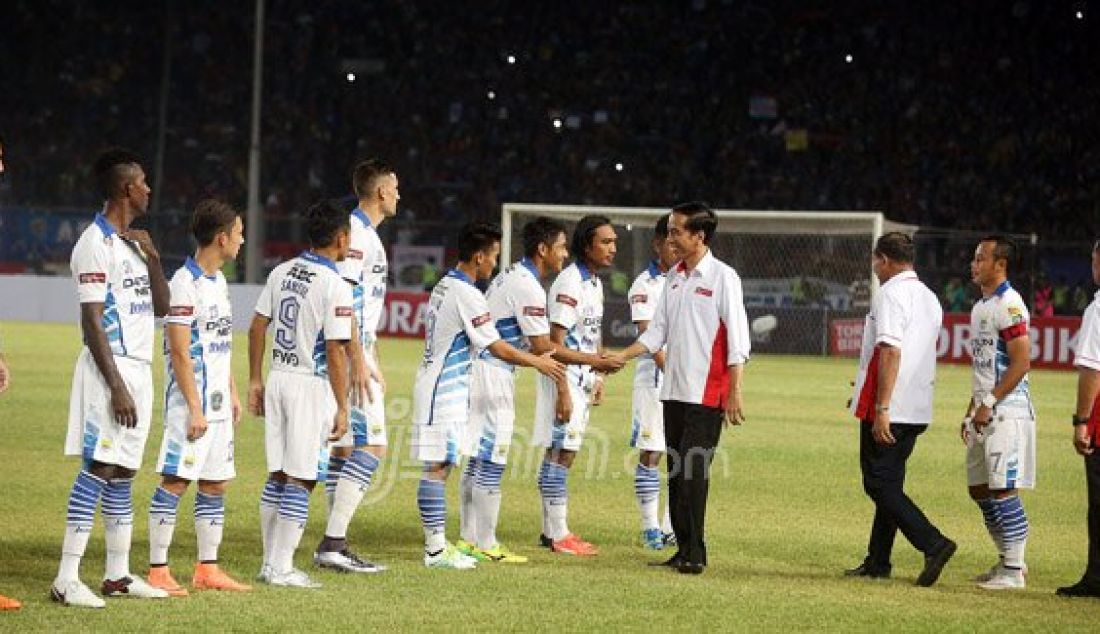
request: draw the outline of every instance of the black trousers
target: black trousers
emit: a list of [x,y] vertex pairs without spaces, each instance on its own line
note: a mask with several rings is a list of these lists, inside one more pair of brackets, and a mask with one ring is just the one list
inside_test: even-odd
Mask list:
[[864,489],[875,505],[875,513],[868,546],[867,563],[878,569],[890,567],[890,558],[896,534],[899,529],[916,549],[926,554],[936,553],[945,543],[944,537],[903,490],[906,473],[906,462],[913,450],[918,436],[925,431],[926,425],[891,424],[891,432],[896,440],[895,445],[878,445],[871,434],[871,423],[865,421],[860,424],[860,460]]
[[1100,588],[1100,449],[1086,457],[1084,459],[1086,475],[1088,502],[1088,563],[1083,579],[1091,587]]
[[679,548],[678,557],[684,561],[707,565],[704,528],[709,484],[709,472],[715,449],[721,434],[723,413],[721,409],[674,401],[666,401],[663,406],[665,435],[667,447],[666,467],[668,472],[669,502],[671,521]]

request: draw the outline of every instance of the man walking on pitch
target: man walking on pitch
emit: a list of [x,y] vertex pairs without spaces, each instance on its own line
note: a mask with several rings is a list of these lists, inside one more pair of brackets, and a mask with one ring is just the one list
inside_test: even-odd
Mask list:
[[668,221],[668,238],[681,260],[669,273],[663,295],[646,330],[619,355],[625,360],[666,350],[666,375],[659,394],[663,404],[664,430],[668,449],[669,503],[678,552],[662,564],[687,574],[701,574],[708,562],[704,530],[711,464],[723,424],[738,425],[744,422],[742,387],[743,366],[748,360],[751,346],[740,278],[734,270],[714,256],[709,246],[717,229],[717,215],[703,203],[683,203],[673,208]]
[[130,573],[129,560],[133,523],[132,480],[141,462],[151,420],[153,385],[151,370],[154,317],[167,314],[170,294],[157,252],[147,232],[129,229],[131,222],[147,212],[150,191],[137,155],[122,149],[110,149],[98,157],[93,170],[107,203],[75,244],[70,263],[77,289],[84,346],[76,363],[71,394],[65,454],[82,456],[82,467],[70,492],[60,568],[51,588],[51,599],[66,605],[101,609],[106,604],[79,580],[79,567],[92,529],[96,507],[102,502],[107,556],[103,595],[162,599],[169,595]]
[[915,582],[923,587],[933,585],[956,549],[956,543],[942,535],[903,490],[906,464],[918,437],[931,424],[937,341],[943,312],[936,295],[920,281],[913,269],[915,247],[910,237],[897,231],[880,236],[873,250],[872,268],[881,285],[865,321],[859,368],[850,410],[860,421],[860,461],[864,490],[876,506],[866,558],[859,566],[845,572],[847,576],[882,578],[890,576],[892,547],[898,529],[925,557],[925,566]]
[[1034,488],[1036,471],[1035,454],[1035,415],[1030,396],[1028,373],[1030,365],[1029,313],[1023,299],[1007,280],[1007,270],[1016,257],[1016,246],[1004,236],[989,236],[978,242],[971,265],[972,281],[979,286],[982,296],[973,306],[971,316],[972,393],[961,430],[961,437],[967,448],[966,461],[969,493],[982,512],[988,532],[998,550],[999,558],[989,571],[976,577],[980,587],[989,590],[1024,589],[1026,566],[1024,560],[1029,524],[1017,490]]
[[164,431],[157,468],[163,479],[153,495],[149,513],[150,583],[174,596],[187,596],[187,591],[175,581],[168,566],[168,551],[171,544],[180,499],[192,481],[199,480],[194,513],[199,557],[191,583],[197,589],[244,591],[252,589],[230,578],[218,565],[218,549],[223,537],[226,483],[235,477],[234,456],[234,437],[242,409],[232,371],[232,312],[227,284],[220,270],[225,263],[236,258],[243,242],[243,224],[238,213],[227,204],[210,199],[197,204],[190,228],[199,248],[172,277],[170,284],[170,306],[165,326],[167,385],[164,412]]
[[[309,495],[326,466],[328,454],[327,441],[339,440],[348,428],[348,350],[353,334],[352,289],[337,271],[337,263],[347,256],[350,230],[347,212],[327,200],[310,206],[305,222],[311,249],[273,269],[257,302],[249,334],[249,408],[254,414],[265,416],[265,446],[269,476],[261,495],[260,514],[264,551],[260,579],[273,585],[310,588],[321,587],[293,565],[293,557],[303,534],[308,516]],[[267,327],[275,321],[270,373],[265,387],[263,373]]]

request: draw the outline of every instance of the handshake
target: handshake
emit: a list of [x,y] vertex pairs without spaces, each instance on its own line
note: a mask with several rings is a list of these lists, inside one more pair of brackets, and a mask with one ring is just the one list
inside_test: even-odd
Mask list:
[[598,372],[610,374],[616,373],[624,367],[628,360],[619,353],[615,353],[606,351],[599,355],[598,360],[590,365],[592,369]]

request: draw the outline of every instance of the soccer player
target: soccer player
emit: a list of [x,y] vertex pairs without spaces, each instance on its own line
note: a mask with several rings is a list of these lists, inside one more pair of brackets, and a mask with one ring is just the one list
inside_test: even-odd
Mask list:
[[[1087,493],[1087,534],[1088,544],[1086,569],[1080,580],[1072,585],[1057,588],[1056,595],[1066,597],[1085,597],[1100,598],[1100,452],[1095,451],[1100,439],[1100,406],[1097,402],[1100,395],[1100,292],[1098,292],[1085,311],[1077,337],[1074,363],[1078,371],[1078,385],[1075,411],[1072,417],[1074,450],[1084,458]],[[1093,244],[1091,263],[1093,281],[1100,286],[1100,239]]]
[[[601,404],[603,393],[603,375],[593,368],[594,360],[586,365],[574,365],[572,360],[561,358],[570,363],[567,374],[570,417],[560,420],[558,400],[561,392],[553,381],[541,376],[537,384],[533,443],[546,449],[538,480],[543,506],[543,528],[539,543],[555,552],[591,557],[599,552],[597,548],[570,531],[567,524],[567,478],[569,470],[582,444],[589,417],[589,408]],[[603,357],[602,339],[603,293],[602,284],[597,275],[598,270],[611,265],[616,251],[617,235],[609,219],[598,214],[582,217],[575,227],[570,250],[575,260],[558,275],[551,286],[548,298],[551,341],[556,345],[581,353],[593,360]]]
[[100,501],[105,523],[106,567],[102,595],[162,599],[169,595],[130,573],[129,560],[133,524],[132,479],[140,465],[150,426],[153,390],[151,369],[154,317],[167,314],[170,293],[158,254],[147,231],[129,229],[131,222],[147,213],[150,191],[139,158],[129,151],[116,148],[105,151],[95,162],[94,173],[106,201],[103,210],[80,236],[72,251],[71,270],[77,289],[84,345],[75,366],[71,396],[65,454],[82,456],[82,465],[69,496],[61,563],[51,589],[51,599],[66,605],[101,609],[106,603],[79,580],[79,570]]
[[1024,589],[1026,568],[1024,557],[1029,526],[1018,490],[1034,488],[1035,470],[1035,417],[1030,395],[1028,375],[1030,363],[1029,314],[1023,299],[1007,280],[1007,271],[1017,255],[1014,243],[1005,237],[993,235],[982,239],[976,247],[971,265],[972,281],[980,287],[983,296],[971,309],[972,394],[961,429],[961,437],[967,448],[966,459],[969,493],[982,512],[987,529],[999,553],[999,562],[975,579],[981,588],[989,590]]
[[315,551],[314,561],[317,566],[353,573],[373,573],[386,569],[359,556],[348,547],[346,537],[351,519],[369,487],[387,445],[384,404],[384,384],[376,345],[378,325],[385,299],[388,265],[385,249],[377,233],[377,227],[386,219],[396,214],[399,197],[397,176],[391,167],[376,158],[356,164],[352,174],[353,186],[359,201],[358,207],[351,212],[348,257],[337,264],[340,275],[352,285],[353,303],[357,331],[350,344],[351,393],[349,430],[332,446],[325,485],[329,504],[329,516],[324,538]]
[[[329,451],[326,442],[341,439],[348,427],[348,350],[353,334],[353,301],[351,287],[340,275],[336,265],[348,254],[350,225],[347,212],[326,200],[310,206],[305,223],[311,249],[273,269],[258,300],[249,333],[249,407],[251,412],[265,417],[265,447],[269,476],[261,495],[260,510],[264,557],[259,579],[272,585],[311,588],[321,587],[293,565],[293,557],[301,539],[308,517],[309,495],[325,470]],[[265,387],[263,373],[267,327],[275,321],[270,373]]]
[[470,366],[474,351],[481,350],[506,363],[532,367],[556,381],[564,380],[564,366],[550,358],[549,353],[538,356],[519,350],[501,338],[496,329],[485,297],[475,285],[476,281],[488,279],[496,265],[500,247],[501,231],[495,224],[474,223],[463,228],[458,239],[458,263],[433,288],[425,316],[427,345],[414,383],[413,458],[425,462],[425,471],[418,488],[417,499],[425,536],[425,566],[434,568],[473,569],[477,560],[458,551],[445,537],[445,481],[457,459],[470,412]]
[[[10,387],[10,372],[3,354],[0,347],[0,394],[2,394]],[[0,611],[10,611],[19,610],[22,606],[18,600],[0,595]],[[0,174],[3,170],[2,157],[2,139],[0,139]]]
[[[670,511],[667,503],[662,521],[658,519],[660,482],[658,468],[661,458],[666,451],[663,410],[659,395],[664,376],[665,364],[665,349],[642,355],[636,364],[632,399],[632,423],[631,446],[639,450],[639,461],[636,467],[634,484],[641,517],[641,538],[646,547],[659,551],[667,544],[676,540],[671,527]],[[639,335],[644,333],[652,319],[664,290],[668,271],[678,260],[674,246],[668,239],[668,214],[662,216],[656,224],[651,246],[656,256],[634,281],[628,292],[631,319],[636,325]]]
[[227,283],[220,269],[228,261],[235,259],[243,242],[243,224],[238,213],[227,204],[209,198],[198,203],[192,216],[191,231],[198,245],[197,252],[178,269],[170,281],[170,306],[165,326],[166,393],[164,415],[165,428],[156,469],[163,477],[152,498],[149,512],[150,584],[175,596],[187,596],[187,591],[175,581],[167,564],[180,499],[192,481],[199,481],[194,510],[199,559],[195,566],[191,585],[197,589],[246,591],[252,588],[234,580],[218,567],[218,549],[223,536],[226,483],[235,477],[234,456],[234,433],[240,419],[241,406],[232,372],[232,317]]

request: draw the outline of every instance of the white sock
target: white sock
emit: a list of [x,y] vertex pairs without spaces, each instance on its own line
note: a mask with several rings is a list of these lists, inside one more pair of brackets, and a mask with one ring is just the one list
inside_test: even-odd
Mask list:
[[220,495],[210,495],[199,491],[196,496],[195,519],[195,526],[198,549],[198,561],[203,562],[216,562],[218,558],[218,551],[223,537],[224,527],[224,498]]
[[110,480],[104,488],[102,512],[105,520],[105,535],[106,555],[105,578],[111,580],[117,580],[130,575],[129,558],[133,530],[132,491],[132,480],[121,478]]
[[274,544],[275,524],[277,519],[279,506],[285,485],[276,481],[273,477],[269,477],[262,492],[259,510],[263,551],[263,565],[271,564]]
[[179,497],[173,494],[162,487],[158,487],[155,491],[150,505],[148,521],[149,544],[150,548],[149,563],[153,565],[168,564],[168,553],[174,534]]
[[470,458],[460,477],[459,484],[460,539],[472,544],[477,542],[478,535],[477,524],[477,514],[474,499],[474,490],[476,478],[477,458]]
[[661,531],[665,534],[672,534],[673,530],[671,522],[670,507],[668,506],[667,499],[661,522]]
[[289,572],[293,569],[293,557],[306,527],[308,515],[309,492],[304,488],[294,483],[286,483],[279,511],[275,524],[271,564],[275,572],[281,574]]
[[324,536],[336,538],[345,538],[351,521],[365,494],[366,488],[348,479],[342,479],[337,483]]
[[478,547],[482,549],[490,549],[497,545],[495,531],[498,521],[502,496],[499,488],[493,489],[488,489],[476,486],[473,490],[473,509],[476,514],[477,537],[476,542]]
[[61,585],[79,578],[79,569],[91,532],[90,528],[80,526],[68,525],[65,530],[62,547],[62,555],[57,577],[58,584]]

